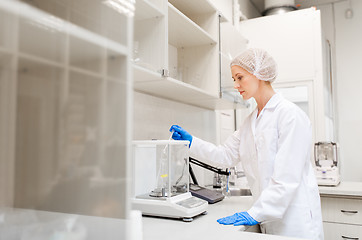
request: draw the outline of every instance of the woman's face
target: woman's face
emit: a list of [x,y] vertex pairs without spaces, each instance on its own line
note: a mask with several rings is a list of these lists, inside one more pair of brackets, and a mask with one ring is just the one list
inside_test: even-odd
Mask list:
[[237,66],[232,66],[231,69],[232,77],[234,81],[234,88],[237,89],[242,96],[244,100],[247,100],[256,95],[259,87],[260,80],[258,79],[252,74],[242,68],[243,67]]

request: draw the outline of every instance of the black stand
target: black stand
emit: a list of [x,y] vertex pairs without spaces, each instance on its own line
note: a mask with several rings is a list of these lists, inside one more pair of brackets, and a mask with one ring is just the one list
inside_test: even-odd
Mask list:
[[[215,203],[224,199],[224,195],[221,193],[217,191],[201,187],[199,185],[193,170],[190,163],[189,168],[189,172],[193,183],[194,184],[190,183],[190,191],[193,196],[206,200],[210,204],[211,204]],[[193,158],[189,157],[189,162],[209,170],[221,175],[225,175],[227,176],[230,174],[227,168],[225,171],[224,171],[199,161]]]

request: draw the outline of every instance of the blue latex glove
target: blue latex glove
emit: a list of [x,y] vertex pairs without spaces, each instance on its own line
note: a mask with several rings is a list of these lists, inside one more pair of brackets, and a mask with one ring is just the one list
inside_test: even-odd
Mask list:
[[173,131],[172,139],[173,138],[175,140],[186,140],[190,142],[189,147],[190,147],[192,142],[192,138],[193,138],[191,134],[190,134],[185,130],[181,127],[177,125],[172,125],[169,131],[171,132]]
[[231,225],[232,224],[235,226],[245,225],[252,226],[258,224],[258,222],[254,219],[246,212],[239,212],[241,213],[236,213],[230,216],[218,219],[217,222],[221,224],[227,225]]

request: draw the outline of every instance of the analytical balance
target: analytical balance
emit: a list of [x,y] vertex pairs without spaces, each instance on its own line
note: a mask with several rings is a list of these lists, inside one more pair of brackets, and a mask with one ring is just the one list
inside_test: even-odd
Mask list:
[[315,144],[314,150],[315,162],[315,169],[318,185],[325,186],[337,186],[340,182],[340,174],[338,166],[337,145],[333,142],[319,142]]
[[177,218],[181,218],[185,221],[192,221],[194,216],[206,213],[208,202],[199,198],[192,196],[189,190],[189,141],[162,140],[154,140],[150,141],[133,141],[133,189],[132,208],[141,211],[143,215]]

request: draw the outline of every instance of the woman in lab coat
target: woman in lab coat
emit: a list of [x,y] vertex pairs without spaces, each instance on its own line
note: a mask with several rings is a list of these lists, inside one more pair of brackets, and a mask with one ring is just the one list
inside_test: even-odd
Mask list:
[[319,192],[310,159],[311,151],[311,124],[305,113],[298,107],[273,91],[271,84],[277,76],[276,63],[268,53],[261,49],[248,49],[234,59],[231,63],[231,69],[234,82],[234,88],[238,90],[245,100],[253,97],[257,103],[257,107],[245,120],[240,129],[227,139],[223,145],[217,146],[193,136],[177,125],[173,125],[169,131],[174,131],[173,138],[177,140],[190,140],[190,156],[205,162],[221,166],[230,167],[234,166],[241,161],[255,202],[249,210],[216,220],[221,224],[246,225],[254,225],[259,223],[263,233],[318,240],[323,240],[323,231]]

